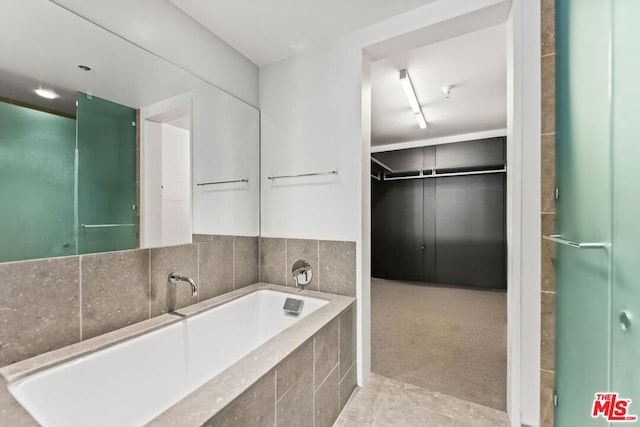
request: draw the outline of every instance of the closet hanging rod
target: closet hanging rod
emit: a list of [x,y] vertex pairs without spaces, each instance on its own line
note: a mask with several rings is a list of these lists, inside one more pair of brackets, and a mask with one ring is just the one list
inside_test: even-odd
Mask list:
[[137,225],[135,224],[81,224],[82,229],[83,228],[103,228],[122,227],[133,227]]
[[377,159],[373,156],[371,156],[371,160],[375,163],[392,173],[395,171],[389,167],[389,166]]
[[223,184],[236,183],[243,182],[247,183],[250,181],[247,179],[242,178],[244,179],[229,180],[225,181],[218,181],[201,183],[197,183],[197,186],[203,186],[212,185]]
[[[434,178],[445,177],[461,176],[480,175],[486,174],[505,173],[506,169],[503,169],[496,170],[473,171],[465,172],[441,173],[437,173],[426,174],[422,172],[424,171],[419,171],[419,175],[409,176],[391,177],[387,177],[385,172],[384,179],[386,181],[416,179]],[[426,172],[432,172],[434,171],[428,170]]]
[[331,170],[333,171],[321,172],[310,173],[300,174],[291,175],[269,176],[268,178],[269,180],[273,180],[283,178],[288,178],[307,177],[312,176],[333,175],[338,175],[338,171],[336,170]]
[[381,181],[381,175],[379,174],[373,174],[372,172],[371,177],[372,178],[378,180],[376,181]]

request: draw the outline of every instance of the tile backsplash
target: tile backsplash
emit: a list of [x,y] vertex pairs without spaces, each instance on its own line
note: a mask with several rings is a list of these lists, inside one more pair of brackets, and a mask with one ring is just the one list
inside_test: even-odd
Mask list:
[[[67,257],[4,263],[0,264],[0,367],[12,363],[102,334],[254,283],[259,281],[258,257],[259,249],[259,237],[237,237],[207,236],[192,244],[150,249],[141,249]],[[168,285],[167,274],[174,270],[195,279],[199,286],[199,297],[192,297],[189,284]]]
[[297,259],[304,259],[309,262],[313,270],[313,277],[306,289],[352,297],[356,297],[356,243],[351,241],[336,241],[300,239],[270,238],[260,237],[260,281],[275,284],[294,287],[295,285],[291,272],[293,264]]
[[[356,242],[205,235],[194,235],[193,243],[184,245],[5,263],[0,264],[0,367],[97,336],[228,292],[260,281],[285,286],[295,286],[290,268],[297,259],[306,259],[312,265],[314,276],[307,289],[355,297],[356,291]],[[195,279],[199,289],[198,297],[193,296],[187,283],[168,285],[167,276],[172,270]]]

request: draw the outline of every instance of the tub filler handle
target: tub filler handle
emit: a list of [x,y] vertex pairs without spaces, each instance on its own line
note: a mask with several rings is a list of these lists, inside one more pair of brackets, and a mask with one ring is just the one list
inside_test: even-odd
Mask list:
[[198,288],[194,280],[186,276],[183,276],[175,272],[171,272],[168,276],[168,281],[171,283],[175,284],[182,281],[182,282],[186,282],[190,284],[192,293],[192,297],[196,297],[198,294]]

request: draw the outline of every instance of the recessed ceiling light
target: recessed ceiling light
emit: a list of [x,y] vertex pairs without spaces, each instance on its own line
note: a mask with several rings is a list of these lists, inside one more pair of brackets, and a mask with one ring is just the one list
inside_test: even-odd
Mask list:
[[83,65],[78,65],[78,68],[84,71],[91,71],[91,68],[89,66]]
[[48,99],[55,99],[59,97],[59,95],[53,91],[51,90],[39,88],[35,90],[35,93],[39,96]]

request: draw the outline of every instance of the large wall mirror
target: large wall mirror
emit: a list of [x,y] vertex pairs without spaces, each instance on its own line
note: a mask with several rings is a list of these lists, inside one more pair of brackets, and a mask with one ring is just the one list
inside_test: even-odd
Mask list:
[[13,24],[0,26],[0,194],[0,262],[189,243],[195,235],[255,236],[259,234],[259,110],[166,61],[48,1],[0,2],[0,14]]

